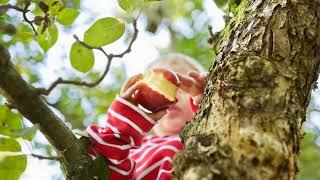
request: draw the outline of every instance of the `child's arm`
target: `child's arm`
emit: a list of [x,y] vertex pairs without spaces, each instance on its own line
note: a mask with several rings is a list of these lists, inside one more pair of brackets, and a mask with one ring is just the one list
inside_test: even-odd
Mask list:
[[108,110],[107,127],[99,127],[95,125],[89,126],[86,131],[93,143],[89,148],[89,151],[104,156],[108,161],[110,172],[109,179],[129,179],[133,177],[135,162],[128,158],[129,150],[132,148],[140,148],[142,141],[142,137],[155,125],[157,120],[158,120],[166,113],[165,110],[150,114],[146,114],[135,105],[133,94],[139,88],[139,84],[134,81],[136,77],[129,79],[125,84],[122,89],[120,96],[117,97]]

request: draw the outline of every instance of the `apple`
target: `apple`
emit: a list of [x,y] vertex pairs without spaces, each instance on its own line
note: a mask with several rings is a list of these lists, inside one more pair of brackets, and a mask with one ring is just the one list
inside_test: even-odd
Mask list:
[[166,69],[160,68],[156,68],[147,71],[144,73],[143,78],[139,81],[142,85],[134,95],[139,105],[148,110],[152,112],[156,112],[164,108],[177,102],[176,94],[180,83],[179,79],[175,72]]

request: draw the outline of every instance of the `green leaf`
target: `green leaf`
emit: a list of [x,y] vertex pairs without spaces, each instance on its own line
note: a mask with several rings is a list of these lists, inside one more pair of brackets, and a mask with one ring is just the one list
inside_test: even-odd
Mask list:
[[63,9],[58,15],[57,20],[60,24],[67,26],[71,25],[77,17],[79,15],[79,11],[74,9],[68,8]]
[[22,127],[21,120],[22,119],[21,116],[10,111],[7,107],[2,105],[1,107],[0,105],[0,134],[7,136],[12,136],[12,135],[14,131],[19,129]]
[[49,10],[51,15],[58,15],[59,13],[63,8],[63,6],[62,2],[58,1],[55,1],[50,5]]
[[[0,138],[0,179],[7,180],[17,180],[24,171],[26,167],[27,163],[27,157],[23,155],[19,155],[17,156],[21,150],[20,144],[15,140],[14,139]],[[17,153],[12,153],[14,152],[19,152]]]
[[[54,3],[52,2],[55,2],[55,0],[43,0],[44,2],[50,6]],[[37,2],[38,1],[40,0],[33,0]]]
[[4,4],[9,2],[9,0],[0,0],[0,4]]
[[243,0],[232,0],[228,1],[224,0],[214,0],[214,1],[218,8],[219,8],[224,11],[228,13],[229,11],[234,12],[235,12],[237,8],[241,2]]
[[97,156],[97,157],[93,162],[93,166],[91,171],[90,172],[92,177],[96,177],[96,179],[107,179],[109,174],[109,170],[105,159],[101,156]]
[[296,179],[299,180],[307,180],[312,179],[310,180],[320,179],[320,173],[319,169],[320,165],[320,155],[319,150],[320,152],[320,147],[315,144],[315,139],[316,141],[317,136],[311,132],[305,134],[301,142],[301,152],[299,156],[298,163],[299,172],[297,175]]
[[38,32],[38,36],[36,36],[36,39],[41,47],[44,51],[45,52],[47,52],[56,42],[58,38],[58,30],[55,24],[53,22],[45,31],[44,33],[41,33],[42,28],[40,25],[37,30]]
[[79,71],[84,73],[87,72],[93,67],[94,63],[94,54],[92,50],[85,47],[78,42],[73,43],[73,44],[71,48],[70,55],[70,59],[72,67]]
[[33,141],[32,140],[34,137],[36,133],[40,126],[38,125],[40,124],[34,124],[36,125],[31,126],[33,127],[23,128],[15,131],[12,136],[15,137],[22,137],[27,140],[29,141]]
[[29,42],[33,40],[34,34],[34,33],[31,28],[28,25],[21,23],[16,26],[17,33],[14,36],[12,42],[12,43],[19,42],[23,43],[25,45],[29,43]]
[[133,12],[135,10],[139,8],[141,9],[143,6],[144,0],[118,0],[119,6],[124,10],[128,12]]
[[84,42],[92,46],[99,47],[109,44],[115,41],[120,38],[123,34],[125,30],[125,24],[120,21],[114,18],[109,17],[98,20],[85,32],[84,38]]
[[27,163],[27,158],[25,155],[15,156],[8,156],[1,158],[1,151],[0,153],[0,175],[1,179],[6,180],[18,180],[22,173],[25,171]]
[[16,140],[12,139],[4,138],[0,138],[0,151],[4,151],[17,152],[21,151],[21,149],[20,145]]

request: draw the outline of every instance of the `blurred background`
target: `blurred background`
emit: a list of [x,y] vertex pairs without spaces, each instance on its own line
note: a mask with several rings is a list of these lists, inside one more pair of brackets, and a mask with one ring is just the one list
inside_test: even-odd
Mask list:
[[[208,26],[211,25],[214,36],[222,30],[240,1],[210,0],[166,0],[159,2],[153,2],[142,10],[138,20],[138,27],[140,31],[131,52],[120,59],[114,59],[111,69],[106,78],[97,87],[89,88],[67,85],[58,86],[46,99],[51,108],[63,119],[67,126],[76,131],[81,131],[92,123],[103,125],[106,117],[106,110],[119,91],[122,84],[129,76],[143,72],[147,65],[161,54],[172,52],[177,52],[185,54],[194,58],[207,69],[214,59],[215,55],[208,45]],[[0,43],[6,44],[10,51],[12,59],[25,80],[36,87],[47,87],[60,76],[66,79],[74,79],[92,81],[98,78],[103,71],[107,60],[100,52],[95,51],[95,63],[93,69],[87,73],[81,73],[73,69],[70,64],[69,57],[70,48],[74,40],[73,35],[83,36],[84,32],[97,20],[104,17],[116,17],[128,22],[128,14],[119,7],[117,0],[62,0],[65,7],[76,9],[79,13],[72,25],[66,26],[56,24],[59,33],[57,41],[46,53],[33,38],[32,31],[28,25],[22,22],[22,15],[13,10],[8,10],[7,15],[0,20],[0,25],[5,21],[12,23],[17,27],[17,33],[12,36],[0,32]],[[304,126],[305,136],[302,142],[302,150],[299,160],[299,168],[298,179],[320,179],[320,128],[320,96],[320,91],[317,89],[312,92],[312,97],[308,112],[307,121]],[[41,160],[27,155],[27,167],[18,179],[25,180],[64,179],[58,163],[54,161]],[[44,156],[54,156],[55,154],[51,146],[40,132],[35,128],[29,138],[17,138],[24,154],[40,154]],[[29,128],[33,125],[14,111],[9,111],[5,104],[5,99],[0,96],[0,122],[9,120],[16,123],[18,127]],[[107,52],[119,53],[125,50],[133,32],[132,25],[126,23],[126,31],[123,37],[110,45],[104,47]],[[39,9],[35,6],[30,6],[34,14],[38,13]],[[13,4],[23,1],[9,1]],[[0,134],[6,135],[6,133],[0,129]],[[3,158],[0,151],[0,163]],[[53,3],[49,0],[44,2]],[[132,14],[137,15],[139,11]],[[0,174],[2,170],[0,165]],[[10,179],[8,175],[6,179]]]

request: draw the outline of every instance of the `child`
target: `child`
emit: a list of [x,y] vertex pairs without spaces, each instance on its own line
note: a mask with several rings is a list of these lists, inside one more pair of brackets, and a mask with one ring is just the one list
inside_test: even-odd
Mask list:
[[[206,77],[206,73],[200,73],[204,70],[193,59],[179,54],[172,54],[163,56],[149,65],[148,69],[157,68],[162,68],[169,69],[176,72],[181,83],[177,93],[178,102],[170,106],[165,110],[153,113],[146,113],[137,107],[133,99],[133,94],[139,89],[140,85],[139,81],[142,77],[141,73],[128,79],[123,86],[120,94],[111,105],[108,111],[107,127],[101,127],[94,125],[89,126],[86,131],[93,143],[89,150],[90,154],[99,154],[105,157],[109,165],[110,172],[109,179],[170,179],[173,169],[172,164],[172,160],[175,154],[182,150],[183,146],[178,135],[181,129],[186,123],[191,120],[202,98]],[[153,127],[154,135],[145,136]]]

